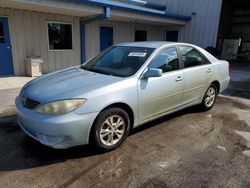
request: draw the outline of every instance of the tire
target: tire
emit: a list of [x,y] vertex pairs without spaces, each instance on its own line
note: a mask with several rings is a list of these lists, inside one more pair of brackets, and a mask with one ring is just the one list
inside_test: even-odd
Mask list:
[[217,90],[218,90],[216,86],[212,84],[211,84],[207,90],[204,96],[202,103],[200,105],[201,110],[203,111],[207,111],[213,108],[214,104],[215,104],[218,92]]
[[109,109],[102,111],[97,117],[96,121],[95,121],[92,129],[91,134],[92,141],[96,148],[99,150],[106,152],[111,151],[119,147],[125,140],[129,133],[130,127],[130,120],[129,116],[126,111],[120,108],[109,108]]

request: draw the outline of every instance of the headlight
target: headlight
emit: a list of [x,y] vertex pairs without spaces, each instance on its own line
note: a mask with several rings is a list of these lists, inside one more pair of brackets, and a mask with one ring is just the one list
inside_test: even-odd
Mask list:
[[76,109],[82,105],[88,100],[84,99],[69,99],[71,100],[66,100],[56,101],[45,104],[41,106],[36,109],[36,112],[47,114],[55,115],[59,115],[68,113]]

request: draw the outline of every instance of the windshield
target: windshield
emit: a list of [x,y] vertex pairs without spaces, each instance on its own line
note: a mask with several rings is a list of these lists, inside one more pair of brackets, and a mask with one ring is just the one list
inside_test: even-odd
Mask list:
[[148,58],[154,50],[153,48],[136,47],[122,46],[115,46],[110,48],[109,48],[100,53],[99,55],[82,65],[83,69],[104,74],[117,76],[122,77],[126,77],[131,76],[136,73]]

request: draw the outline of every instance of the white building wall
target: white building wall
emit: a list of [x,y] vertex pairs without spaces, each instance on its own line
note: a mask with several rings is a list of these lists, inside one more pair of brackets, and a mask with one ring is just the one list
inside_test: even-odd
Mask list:
[[[177,14],[188,15],[192,16],[192,20],[188,22],[187,26],[181,27],[178,28],[179,32],[179,36],[178,40],[181,42],[186,42],[195,44],[205,48],[208,46],[216,46],[217,35],[219,26],[220,15],[222,3],[222,0],[169,0],[165,0],[167,4],[167,12],[175,13]],[[176,29],[172,27],[169,27],[169,30]],[[193,16],[192,13],[196,13]]]
[[[0,16],[6,16],[9,18],[10,34],[12,48],[13,62],[15,75],[25,75],[25,66],[24,61],[26,56],[40,56],[44,59],[44,63],[42,67],[44,73],[52,72],[52,71],[75,65],[80,64],[81,60],[80,27],[80,17],[76,16],[64,15],[59,13],[55,14],[42,12],[38,10],[34,11],[24,10],[13,8],[6,8],[0,7]],[[86,55],[86,59],[88,59],[99,53],[100,45],[100,26],[109,26],[113,27],[114,40],[114,44],[124,42],[134,41],[135,33],[135,29],[140,29],[147,30],[147,40],[152,41],[166,40],[166,30],[179,30],[179,36],[178,40],[181,42],[187,42],[196,44],[202,47],[215,46],[220,16],[222,0],[163,0],[167,2],[167,12],[185,15],[192,15],[192,19],[188,22],[186,26],[174,26],[160,25],[149,23],[142,23],[144,24],[119,21],[98,21],[85,25],[86,40],[85,45]],[[47,25],[47,21],[55,21],[71,23],[73,24],[73,50],[69,51],[48,51]],[[72,1],[63,0],[63,2],[67,4]],[[37,2],[46,2],[44,1],[37,0]],[[191,14],[195,12],[195,16]],[[52,0],[55,1],[59,2],[59,0]]]
[[[73,16],[46,13],[34,11],[22,10],[7,8],[0,8],[0,16],[7,16],[9,21],[10,36],[11,42],[14,71],[15,75],[25,75],[25,58],[29,56],[40,56],[44,61],[42,68],[43,73],[46,73],[72,66],[79,65],[81,62],[80,25],[80,18]],[[162,26],[130,23],[114,21],[96,21],[85,26],[86,38],[85,46],[86,52],[86,60],[98,54],[100,47],[100,26],[108,26],[113,27],[113,39],[115,44],[123,42],[134,41],[135,33],[135,29],[140,29],[147,30],[147,36],[148,40],[165,40],[165,36],[166,26]],[[73,26],[72,30],[73,32],[73,50],[49,51],[48,46],[47,22],[49,21],[71,23]]]
[[[124,42],[134,41],[135,29],[142,29],[147,30],[148,41],[166,40],[166,31],[171,30],[179,30],[178,41],[181,42],[185,42],[195,44],[204,48],[208,46],[216,46],[217,36],[219,26],[220,14],[221,10],[222,0],[162,0],[167,2],[167,12],[184,15],[192,16],[192,19],[188,22],[186,26],[173,26],[175,25],[167,26],[154,25],[127,23],[123,22],[103,21],[99,21],[89,24],[87,24],[85,29],[86,35],[86,59],[92,57],[98,53],[100,48],[99,29],[100,26],[109,26],[113,27],[114,35],[114,44]],[[195,15],[191,14],[195,13]]]
[[[4,8],[0,8],[0,16],[7,16],[9,23],[10,37],[12,49],[12,54],[14,70],[15,75],[25,75],[25,65],[24,61],[27,56],[40,56],[44,61],[42,68],[43,73],[48,73],[60,69],[80,64],[80,37],[79,18],[72,16],[66,16],[62,15],[45,13],[23,10]],[[48,51],[48,43],[47,22],[52,21],[70,23],[74,26],[72,27],[73,37],[73,50],[61,51]]]
[[85,46],[86,52],[86,59],[88,59],[94,56],[100,52],[100,26],[106,26],[113,27],[113,40],[114,44],[125,42],[133,42],[135,39],[135,30],[146,30],[147,32],[147,40],[152,41],[160,41],[165,40],[165,36],[167,28],[166,26],[148,25],[147,24],[131,23],[112,21],[98,21],[85,25],[85,32],[86,42]]

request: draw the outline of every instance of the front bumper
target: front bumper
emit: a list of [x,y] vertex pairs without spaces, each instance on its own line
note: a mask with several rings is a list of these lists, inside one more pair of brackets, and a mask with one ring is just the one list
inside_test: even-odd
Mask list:
[[89,142],[89,136],[92,125],[95,119],[99,112],[94,113],[84,114],[84,115],[73,112],[67,114],[61,115],[49,115],[38,113],[33,110],[27,109],[23,104],[19,96],[15,100],[16,106],[16,111],[18,118],[19,124],[22,130],[31,137],[36,140],[45,145],[49,146],[53,148],[68,148],[74,146],[88,144]]

